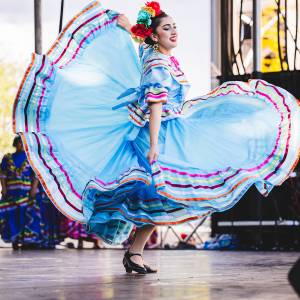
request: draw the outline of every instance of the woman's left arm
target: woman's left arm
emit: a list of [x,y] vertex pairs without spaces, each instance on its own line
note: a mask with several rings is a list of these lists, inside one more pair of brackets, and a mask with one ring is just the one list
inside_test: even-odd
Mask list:
[[35,198],[36,195],[39,182],[39,181],[35,176],[32,180],[30,192],[29,190],[29,194],[30,198]]
[[158,142],[162,116],[163,107],[168,101],[169,90],[172,88],[172,78],[169,70],[164,67],[159,66],[155,66],[148,70],[146,75],[142,78],[142,82],[145,87],[146,85],[144,101],[146,105],[148,105],[150,113],[149,121],[150,141],[150,149],[148,153],[147,158],[150,164],[158,158],[159,153]]
[[160,103],[154,103],[150,104],[150,117],[149,121],[150,137],[150,147],[149,151],[147,155],[147,158],[150,164],[154,161],[156,161],[158,157],[159,153],[158,144],[158,140],[161,123],[162,106],[162,102],[158,102]]

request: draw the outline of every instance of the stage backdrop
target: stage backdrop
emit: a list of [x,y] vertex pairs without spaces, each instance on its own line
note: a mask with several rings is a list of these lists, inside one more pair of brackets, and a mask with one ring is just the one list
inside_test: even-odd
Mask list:
[[[173,16],[178,26],[180,37],[179,46],[174,53],[177,57],[192,84],[190,96],[194,96],[201,95],[209,91],[210,87],[210,0],[193,0],[185,1],[161,0],[160,2],[163,9]],[[8,1],[0,1],[0,29],[1,33],[0,50],[0,59],[21,61],[29,57],[34,48],[33,0],[12,0]],[[43,17],[43,51],[46,52],[57,36],[58,30],[60,7],[60,0],[52,0],[50,1],[42,1]],[[110,8],[124,13],[129,16],[132,23],[135,21],[138,10],[146,1],[138,0],[123,1],[117,0],[103,0],[101,2],[104,7]],[[64,24],[84,6],[91,2],[88,0],[65,0],[64,20]]]

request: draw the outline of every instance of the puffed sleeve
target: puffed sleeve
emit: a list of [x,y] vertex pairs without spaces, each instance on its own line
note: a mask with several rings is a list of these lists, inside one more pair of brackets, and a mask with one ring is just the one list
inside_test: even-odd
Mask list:
[[143,61],[145,58],[146,57],[153,51],[150,50],[153,50],[151,46],[143,42],[139,44],[139,56],[141,61]]
[[164,67],[153,67],[145,74],[143,80],[142,78],[142,83],[145,88],[144,99],[145,103],[149,104],[152,103],[166,103],[168,100],[168,95],[172,85],[172,77],[168,69]]

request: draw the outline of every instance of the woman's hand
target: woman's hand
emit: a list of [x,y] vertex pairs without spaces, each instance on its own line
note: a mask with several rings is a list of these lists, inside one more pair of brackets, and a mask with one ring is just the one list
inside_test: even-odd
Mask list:
[[1,195],[2,200],[6,200],[5,199],[7,195],[7,180],[4,178],[2,178],[0,179],[1,183],[1,187],[2,187],[1,191],[2,197]]
[[122,14],[121,13],[118,17],[117,22],[117,24],[126,30],[130,33],[131,32],[131,28],[132,26],[129,21],[129,20],[126,15]]
[[29,198],[31,199],[35,199],[36,195],[36,191],[37,193],[36,189],[31,189],[29,192]]
[[147,155],[147,158],[150,164],[152,164],[152,162],[157,160],[159,155],[159,151],[157,146],[151,146],[149,151]]
[[2,195],[0,199],[0,201],[3,200],[5,200],[7,196],[7,190],[6,189],[2,189],[1,193]]

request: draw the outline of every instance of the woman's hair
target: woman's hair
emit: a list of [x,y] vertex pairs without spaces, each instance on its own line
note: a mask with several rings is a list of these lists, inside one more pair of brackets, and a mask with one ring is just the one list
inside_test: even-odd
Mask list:
[[[152,33],[156,34],[157,32],[157,27],[161,24],[161,20],[166,17],[168,17],[168,16],[164,11],[160,11],[162,12],[157,16],[153,18],[151,18],[152,22],[150,26],[152,30]],[[144,42],[152,46],[156,43],[152,40],[152,38],[151,37],[147,37]]]
[[12,143],[13,147],[17,147],[17,145],[19,142],[23,142],[22,141],[20,136],[16,136],[13,141],[13,145]]

